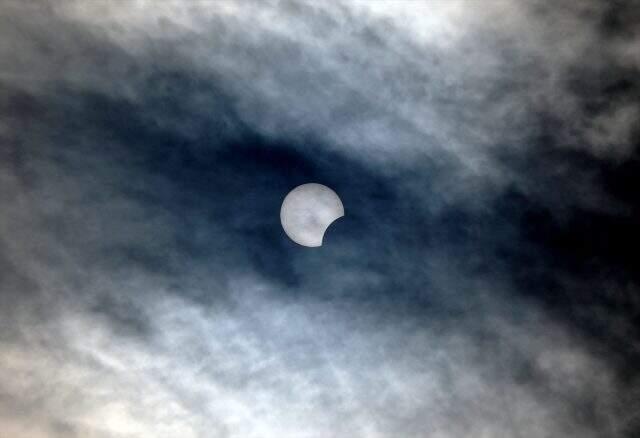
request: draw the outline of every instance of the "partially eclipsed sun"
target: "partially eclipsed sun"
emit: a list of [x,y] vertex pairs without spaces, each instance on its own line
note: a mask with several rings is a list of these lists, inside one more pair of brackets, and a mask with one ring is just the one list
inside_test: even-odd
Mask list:
[[294,242],[307,247],[318,247],[322,245],[324,234],[328,227],[336,220],[344,216],[344,207],[338,195],[328,187],[318,183],[307,183],[299,186],[292,190],[284,199],[280,213],[280,218],[284,231]]

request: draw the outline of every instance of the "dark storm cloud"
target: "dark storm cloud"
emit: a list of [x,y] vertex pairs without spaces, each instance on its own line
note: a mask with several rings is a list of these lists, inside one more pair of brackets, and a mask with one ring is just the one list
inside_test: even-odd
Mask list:
[[[0,125],[1,153],[0,277],[1,301],[0,422],[10,436],[352,437],[423,436],[632,436],[637,429],[638,281],[632,247],[637,241],[637,68],[633,8],[626,4],[480,2],[347,3],[333,6],[296,2],[135,3],[63,2],[57,5],[6,3],[0,9]],[[331,226],[323,247],[310,251],[289,241],[278,224],[281,199],[296,185],[312,181],[329,185],[341,196],[347,215]]]

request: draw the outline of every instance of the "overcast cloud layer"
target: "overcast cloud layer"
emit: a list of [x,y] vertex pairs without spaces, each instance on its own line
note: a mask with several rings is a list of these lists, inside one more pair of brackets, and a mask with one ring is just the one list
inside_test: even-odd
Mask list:
[[[164,438],[631,437],[640,434],[640,194],[640,5],[632,1],[470,0],[323,2],[179,1],[97,1],[0,2],[0,436],[11,438]],[[320,248],[303,248],[289,240],[280,226],[279,205],[290,189],[307,182],[323,183],[339,193],[347,214],[330,227]]]

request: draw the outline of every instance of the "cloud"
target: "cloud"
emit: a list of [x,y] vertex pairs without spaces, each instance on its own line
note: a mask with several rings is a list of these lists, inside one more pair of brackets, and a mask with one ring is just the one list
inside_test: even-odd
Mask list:
[[[30,348],[5,349],[3,372],[26,376],[3,383],[3,392],[24,401],[27,393],[32,403],[45,403],[36,410],[73,423],[94,437],[103,429],[106,437],[154,434],[161,436],[201,436],[206,432],[222,436],[353,436],[384,436],[391,433],[420,434],[427,428],[448,437],[472,432],[532,436],[551,430],[596,437],[606,432],[607,421],[576,423],[582,413],[567,409],[597,395],[595,409],[607,412],[616,406],[606,394],[612,390],[611,374],[599,360],[588,355],[552,323],[539,321],[515,325],[503,316],[487,317],[493,324],[462,319],[437,335],[409,317],[399,324],[370,324],[365,318],[354,320],[335,306],[319,303],[281,301],[262,286],[238,285],[235,309],[206,309],[167,295],[154,305],[146,301],[147,311],[154,316],[155,336],[142,342],[120,337],[115,341],[110,326],[77,313],[63,314],[47,331],[34,334]],[[482,329],[488,338],[479,344],[471,340],[466,331],[474,326]],[[550,346],[545,337],[547,329],[554,332],[555,341]],[[48,382],[48,386],[38,388],[38,382]]]
[[[0,204],[0,429],[16,437],[250,437],[524,436],[631,437],[637,428],[638,307],[634,244],[640,241],[637,225],[637,66],[630,57],[638,43],[632,7],[538,1],[525,5],[507,0],[486,2],[436,1],[407,6],[396,1],[319,4],[312,2],[127,2],[61,2],[54,5],[7,3],[0,8]],[[287,240],[279,224],[279,206],[290,189],[307,181],[327,184],[341,196],[347,215],[330,228],[322,248],[307,250]]]

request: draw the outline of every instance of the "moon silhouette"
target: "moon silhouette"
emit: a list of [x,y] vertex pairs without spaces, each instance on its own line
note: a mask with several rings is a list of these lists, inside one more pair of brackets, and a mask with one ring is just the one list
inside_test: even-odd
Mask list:
[[328,227],[336,220],[344,215],[344,207],[338,195],[325,185],[314,183],[309,183],[298,186],[288,193],[283,202],[280,213],[280,217],[283,228],[288,237],[295,242],[306,247],[318,247],[322,245],[324,234]]

